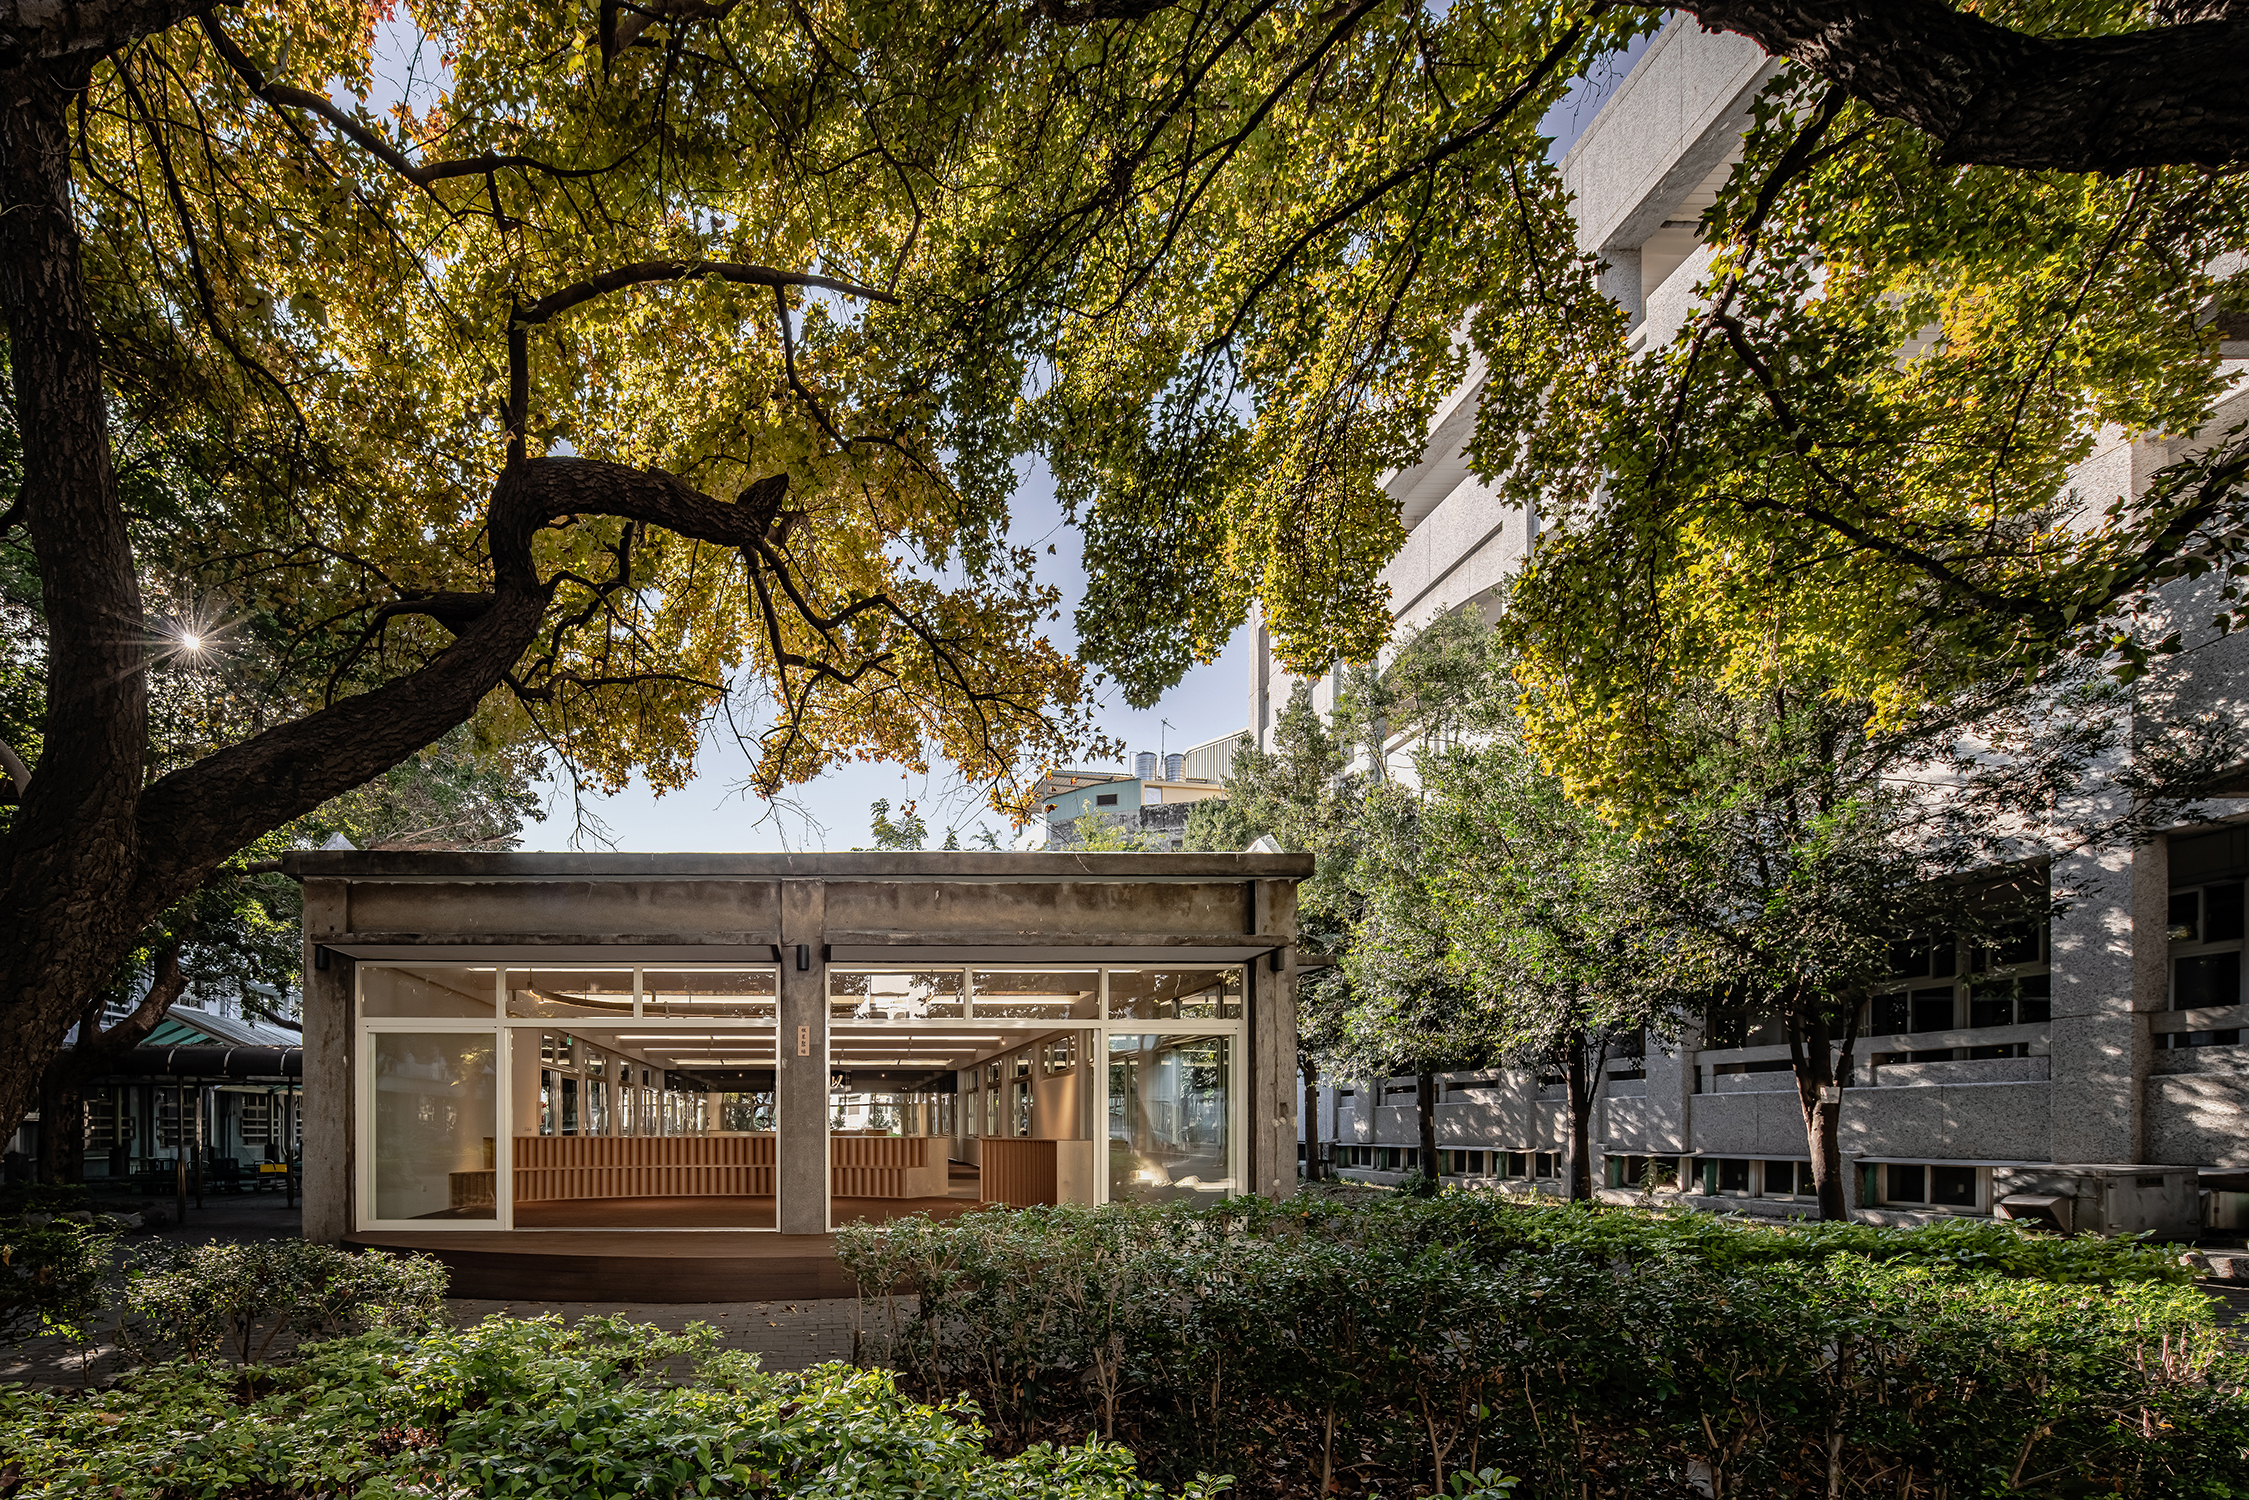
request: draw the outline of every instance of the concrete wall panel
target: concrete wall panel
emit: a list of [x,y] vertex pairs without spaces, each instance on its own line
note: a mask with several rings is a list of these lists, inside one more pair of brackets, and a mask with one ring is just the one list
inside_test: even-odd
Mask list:
[[1710,1154],[1744,1156],[1801,1157],[1806,1153],[1806,1137],[1802,1113],[1794,1091],[1699,1096],[1693,1100],[1691,1149]]
[[1565,183],[1574,196],[1580,248],[1598,252],[1612,247],[1637,248],[1660,226],[1665,216],[1722,161],[1748,123],[1748,108],[1756,92],[1779,68],[1755,43],[1732,33],[1705,32],[1695,21],[1682,16],[1654,41],[1561,163]]
[[2029,1082],[1848,1090],[1844,1096],[1842,1140],[1844,1155],[1883,1158],[2046,1160],[2049,1152],[2050,1084]]
[[2151,1078],[2149,1161],[2157,1163],[2237,1167],[2249,1167],[2249,1076],[2240,1071],[2244,1064],[2236,1062],[2226,1071],[2160,1075]]
[[1268,913],[1252,913],[1251,881],[1177,882],[1027,881],[1023,882],[837,881],[828,883],[827,941],[842,944],[900,941],[941,944],[950,939],[1065,944],[1069,942],[1120,943],[1136,938],[1171,941],[1193,939],[1241,942],[1253,920],[1269,920]]
[[502,942],[512,937],[568,937],[588,943],[687,941],[771,943],[779,940],[778,885],[775,881],[669,880],[620,881],[507,881],[353,882],[350,887],[349,930],[360,938],[392,934],[405,941],[450,937]]

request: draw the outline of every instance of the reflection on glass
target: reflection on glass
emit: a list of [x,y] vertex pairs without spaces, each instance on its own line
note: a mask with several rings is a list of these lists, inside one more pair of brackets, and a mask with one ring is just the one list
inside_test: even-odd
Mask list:
[[1243,972],[1238,965],[1220,969],[1189,970],[1117,969],[1109,970],[1109,1016],[1120,1019],[1233,1019],[1242,1016]]
[[651,969],[643,971],[643,1017],[748,1017],[772,1019],[778,1015],[778,970],[766,968],[723,971],[667,970]]
[[1098,1019],[1098,973],[1097,969],[1033,971],[975,971],[972,976],[973,1008],[977,1018]]
[[962,1017],[964,1013],[962,975],[959,970],[902,970],[890,971],[830,969],[829,984],[831,1018],[867,1021]]
[[633,1013],[634,971],[628,967],[615,969],[567,969],[511,970],[508,975],[508,1015],[519,1017],[551,1016],[555,1017],[610,1016],[629,1018]]
[[775,1129],[775,1095],[769,1090],[752,1092],[716,1092],[709,1096],[716,1121],[716,1129],[721,1132],[769,1132]]
[[871,1090],[851,1085],[847,1079],[845,1088],[831,1089],[831,1133],[920,1137],[951,1134],[951,1095],[930,1090]]
[[496,1110],[495,1038],[488,1034],[375,1033],[369,1036],[374,1090],[374,1217],[381,1219],[492,1219],[496,1217],[494,1150]]
[[359,972],[362,1015],[370,1017],[472,1017],[489,1019],[493,1014],[496,972],[492,967],[440,966],[362,966]]
[[1183,1199],[1205,1201],[1237,1191],[1228,1166],[1231,1038],[1119,1034],[1109,1037],[1109,1190],[1112,1201],[1155,1202]]

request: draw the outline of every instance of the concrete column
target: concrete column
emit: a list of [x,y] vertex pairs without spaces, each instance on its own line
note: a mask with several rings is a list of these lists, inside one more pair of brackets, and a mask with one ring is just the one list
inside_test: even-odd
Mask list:
[[2131,851],[2132,929],[2131,1061],[2130,1074],[2130,1162],[2141,1163],[2153,1161],[2149,1109],[2155,1045],[2151,1025],[2152,1015],[2170,1007],[2169,918],[2169,839],[2167,834]]
[[1263,881],[1256,897],[1256,911],[1265,935],[1287,937],[1277,970],[1270,957],[1253,961],[1248,985],[1249,1095],[1243,1117],[1250,1122],[1246,1169],[1249,1191],[1277,1199],[1295,1191],[1295,1151],[1301,1082],[1296,1070],[1296,971],[1293,939],[1296,928],[1296,887],[1292,881]]
[[1646,304],[1641,250],[1611,245],[1599,253],[1607,268],[1596,278],[1598,287],[1628,314],[1628,326],[1639,324],[1645,314]]
[[2052,870],[2056,888],[2082,892],[2051,925],[2053,1017],[2050,1027],[2051,1156],[2056,1163],[2123,1163],[2144,1160],[2146,1121],[2143,1101],[2152,1052],[2146,1012],[2167,997],[2165,920],[2168,895],[2167,854],[2160,843],[2137,851],[2109,850],[2057,859]]
[[777,1055],[776,1108],[779,1137],[779,1228],[783,1233],[810,1234],[826,1233],[830,1186],[828,1131],[827,1001],[824,955],[825,882],[811,880],[781,881],[780,899],[782,951]]
[[326,938],[347,929],[347,886],[341,881],[307,880],[303,888],[305,944],[303,959],[302,1235],[310,1242],[334,1244],[353,1227],[356,1138],[354,1113],[353,964],[343,954],[330,953],[325,970],[317,966],[316,950]]

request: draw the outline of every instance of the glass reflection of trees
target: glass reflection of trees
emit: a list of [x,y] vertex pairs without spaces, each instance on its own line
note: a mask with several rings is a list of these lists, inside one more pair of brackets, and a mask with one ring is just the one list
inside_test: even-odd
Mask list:
[[1228,1160],[1231,1039],[1224,1037],[1177,1037],[1119,1034],[1110,1036],[1110,1195],[1114,1201],[1154,1201],[1228,1193],[1234,1189]]

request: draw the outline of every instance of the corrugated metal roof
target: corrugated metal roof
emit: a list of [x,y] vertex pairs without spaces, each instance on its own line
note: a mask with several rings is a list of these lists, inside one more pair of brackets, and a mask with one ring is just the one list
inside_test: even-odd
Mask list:
[[154,1047],[203,1045],[293,1047],[303,1045],[299,1034],[251,1021],[239,1020],[189,1007],[175,1007],[140,1045]]

